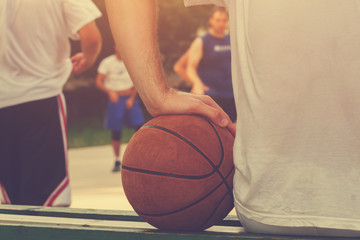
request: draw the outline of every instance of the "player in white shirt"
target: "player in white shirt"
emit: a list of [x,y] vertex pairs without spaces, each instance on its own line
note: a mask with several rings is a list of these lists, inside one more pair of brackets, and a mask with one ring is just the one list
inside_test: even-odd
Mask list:
[[121,162],[120,157],[121,138],[123,126],[125,124],[129,127],[133,128],[137,130],[143,125],[144,121],[141,108],[137,99],[136,98],[137,92],[122,60],[119,51],[115,45],[115,54],[112,55],[102,60],[98,68],[98,72],[96,80],[96,84],[98,88],[108,94],[109,100],[107,110],[105,127],[111,130],[112,145],[115,157],[115,163],[112,171],[116,172],[120,171]]
[[[234,181],[235,206],[239,217],[247,231],[261,233],[336,236],[360,236],[360,191],[358,184],[360,177],[359,159],[360,153],[360,110],[360,27],[359,0],[279,0],[273,1],[251,0],[187,0],[188,4],[215,3],[227,7],[230,15],[230,28],[232,51],[233,85],[238,113],[234,155],[236,171]],[[156,42],[156,27],[155,1],[144,1],[108,0],[107,4],[113,32],[117,43],[121,48],[125,62],[138,90],[152,115],[187,113],[202,114],[222,126],[233,128],[228,119],[210,100],[193,95],[176,92],[166,86],[166,77],[162,70]],[[134,29],[131,35],[126,34],[128,29]]]
[[[66,108],[62,93],[62,88],[71,72],[80,73],[88,69],[95,61],[101,49],[101,37],[94,20],[102,15],[91,0],[2,0],[0,4],[0,171],[0,201],[4,204],[14,204],[56,206],[69,206],[71,202],[70,189],[67,166],[67,155]],[[70,57],[70,45],[69,38],[81,40],[82,52]]]

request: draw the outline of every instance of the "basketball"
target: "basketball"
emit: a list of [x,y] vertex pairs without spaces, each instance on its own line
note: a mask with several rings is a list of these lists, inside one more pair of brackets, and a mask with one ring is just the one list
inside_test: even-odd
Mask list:
[[233,161],[233,147],[234,137],[226,128],[222,128],[203,118],[195,115],[170,115],[157,117],[151,120],[135,133],[129,142],[124,154],[122,166],[122,182],[125,194],[129,202],[138,215],[145,221],[157,228],[164,230],[183,231],[198,231],[206,229],[221,221],[233,209],[233,197],[232,193],[234,168]]

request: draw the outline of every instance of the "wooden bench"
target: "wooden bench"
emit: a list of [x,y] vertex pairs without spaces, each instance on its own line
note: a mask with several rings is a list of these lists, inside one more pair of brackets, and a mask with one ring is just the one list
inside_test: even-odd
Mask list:
[[168,240],[189,239],[193,240],[201,239],[205,240],[248,239],[289,239],[293,240],[310,239],[326,239],[324,238],[281,236],[258,235],[245,233],[236,216],[228,216],[223,221],[207,230],[200,232],[173,232],[161,231],[144,222],[136,213],[127,211],[119,211],[65,208],[26,206],[4,205],[0,205],[0,240],[85,240],[125,240],[129,239],[144,240]]

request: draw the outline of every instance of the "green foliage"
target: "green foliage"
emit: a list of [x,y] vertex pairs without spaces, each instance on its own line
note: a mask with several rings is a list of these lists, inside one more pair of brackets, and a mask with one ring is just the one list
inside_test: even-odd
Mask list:
[[[86,128],[74,126],[68,129],[68,138],[69,148],[75,148],[92,146],[107,145],[111,144],[111,131],[103,128],[97,124],[91,125],[86,126]],[[122,143],[128,143],[131,138],[135,132],[135,130],[124,127],[121,140]]]
[[[188,48],[195,37],[198,29],[201,28],[206,28],[207,22],[212,6],[210,5],[188,7],[184,7],[184,0],[158,0],[159,9],[158,24],[158,37],[160,49],[163,57],[164,66],[167,72],[171,72],[174,63]],[[103,47],[96,64],[88,71],[82,75],[89,77],[96,75],[97,66],[102,59],[114,52],[113,48],[114,44],[106,12],[104,0],[93,0],[102,13],[102,17],[96,20],[97,25],[102,35],[103,41]],[[80,51],[80,46],[78,42],[72,42],[72,52],[74,53]]]
[[210,5],[205,6],[185,7],[183,0],[158,0],[159,6],[158,30],[160,50],[164,58],[164,65],[166,70],[171,71],[173,65],[176,61],[188,48],[195,37],[199,28],[206,28],[209,15],[212,6]]

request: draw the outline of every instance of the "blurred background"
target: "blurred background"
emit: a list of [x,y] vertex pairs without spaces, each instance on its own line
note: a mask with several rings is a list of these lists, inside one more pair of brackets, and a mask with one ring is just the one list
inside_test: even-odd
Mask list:
[[[91,69],[80,75],[72,75],[69,79],[64,88],[64,93],[67,103],[69,148],[75,148],[93,146],[106,145],[111,144],[110,134],[108,130],[104,129],[104,123],[107,100],[107,96],[95,87],[95,80],[98,66],[101,60],[114,53],[114,44],[111,33],[105,8],[104,0],[93,0],[103,14],[96,22],[103,38],[103,45],[102,50],[96,63]],[[158,36],[160,49],[163,59],[163,64],[169,78],[169,84],[175,88],[185,91],[189,91],[190,87],[187,83],[173,72],[172,68],[174,64],[178,59],[187,49],[196,36],[206,30],[207,22],[212,6],[199,6],[187,8],[184,5],[183,0],[159,0],[159,17]],[[123,143],[128,142],[134,132],[125,128],[123,133],[122,140]],[[72,54],[80,51],[80,43],[75,41],[72,44]],[[144,116],[146,120],[152,119],[143,106]]]

